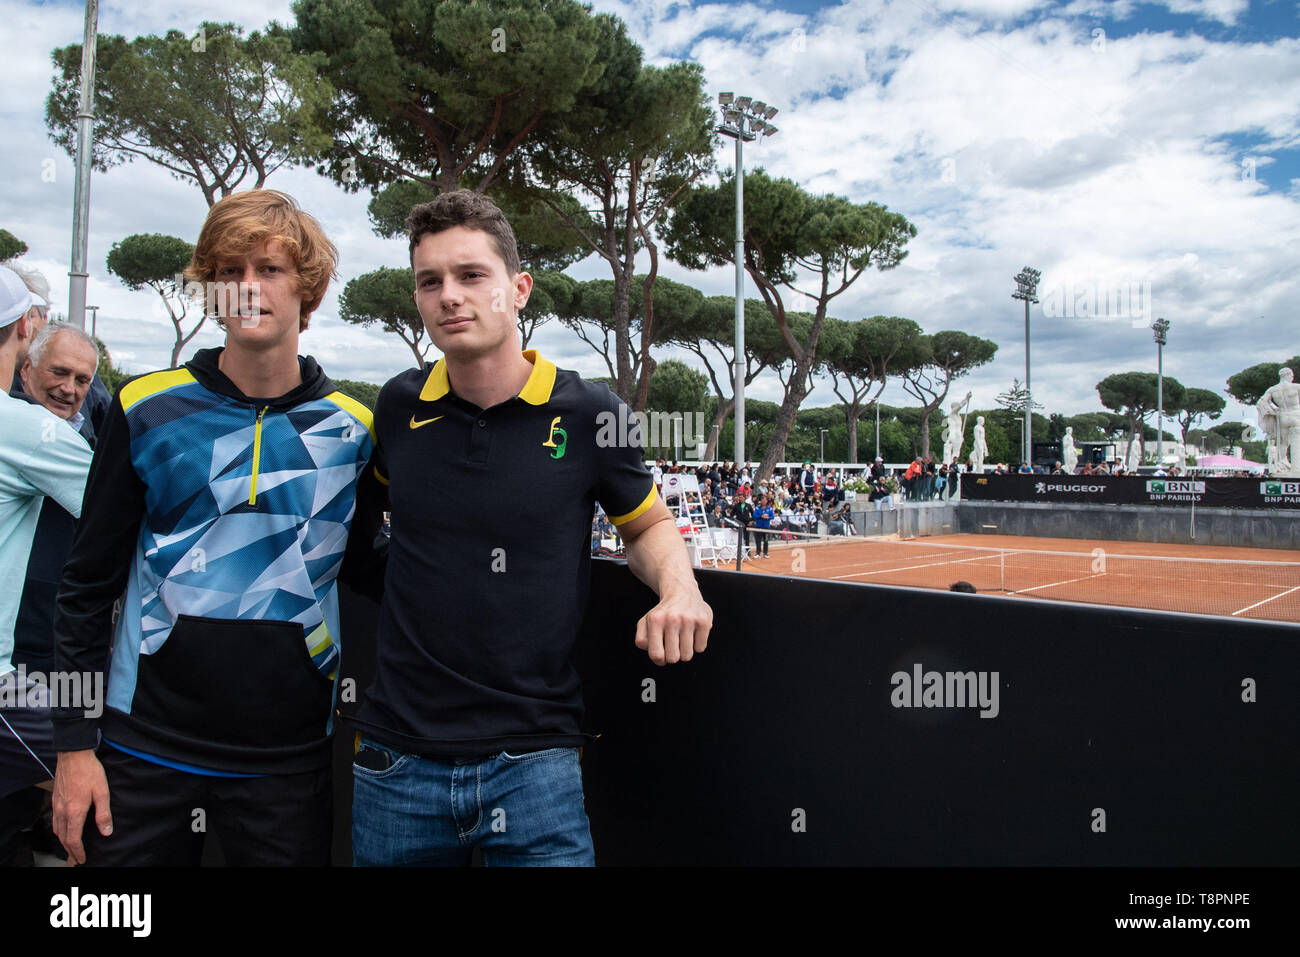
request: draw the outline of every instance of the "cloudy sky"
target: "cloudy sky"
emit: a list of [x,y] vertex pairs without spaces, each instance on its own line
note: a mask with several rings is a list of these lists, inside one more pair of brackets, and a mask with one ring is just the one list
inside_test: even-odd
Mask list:
[[[1218,389],[1243,366],[1300,354],[1300,4],[1293,0],[1069,0],[860,0],[842,3],[779,0],[743,3],[595,2],[595,9],[620,15],[653,64],[693,59],[704,66],[710,95],[730,89],[777,106],[779,133],[746,151],[746,162],[820,192],[882,203],[906,216],[919,230],[904,264],[889,272],[864,274],[833,310],[843,320],[885,313],[913,318],[928,332],[956,328],[999,342],[998,359],[960,383],[982,407],[1024,373],[1024,308],[1010,298],[1014,274],[1027,263],[1043,272],[1032,329],[1033,393],[1049,410],[1072,414],[1100,408],[1094,384],[1110,372],[1156,368],[1150,322],[1159,315],[1173,322],[1164,370],[1187,385]],[[9,188],[0,193],[0,224],[30,244],[25,262],[43,268],[53,284],[56,309],[66,308],[73,191],[73,160],[50,142],[43,121],[53,48],[82,41],[83,11],[80,3],[0,0],[2,164]],[[97,328],[120,364],[134,372],[167,365],[172,333],[153,292],[131,293],[103,267],[112,243],[131,233],[162,232],[194,240],[207,209],[199,191],[142,160],[93,177],[89,301],[101,306]],[[406,260],[404,242],[377,239],[369,230],[365,195],[349,195],[308,169],[284,169],[267,184],[290,192],[321,220],[341,251],[341,273],[302,343],[333,376],[381,382],[411,362],[409,349],[395,338],[351,327],[337,318],[337,295],[347,278]],[[231,19],[250,29],[293,18],[287,0],[229,0],[221,5],[172,0],[149,6],[102,2],[99,31],[129,36],[193,29],[204,19]],[[563,328],[543,328],[534,343],[565,367],[604,375],[604,362]],[[716,295],[732,292],[730,270],[691,273],[667,263],[662,273]],[[578,278],[608,277],[608,267],[593,258],[570,270]],[[777,402],[781,387],[773,373],[749,392]],[[810,406],[837,401],[826,384],[808,399]],[[194,346],[219,344],[217,331],[205,327]],[[730,169],[734,149],[728,140],[719,152],[719,166]],[[911,404],[891,385],[886,402]]]

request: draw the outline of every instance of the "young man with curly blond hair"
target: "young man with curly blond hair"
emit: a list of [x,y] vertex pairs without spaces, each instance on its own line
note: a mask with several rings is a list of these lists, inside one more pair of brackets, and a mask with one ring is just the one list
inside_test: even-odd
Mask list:
[[[90,471],[83,514],[60,587],[55,626],[57,667],[69,673],[108,673],[102,715],[64,707],[55,711],[55,831],[76,864],[197,865],[205,829],[215,829],[228,864],[327,864],[331,832],[330,735],[340,646],[337,576],[344,561],[357,484],[374,448],[370,411],[334,386],[311,357],[298,356],[298,341],[334,275],[337,253],[318,223],[283,192],[261,189],[229,195],[211,208],[186,275],[201,286],[227,336],[224,348],[201,350],[182,367],[132,378],[115,395]],[[113,626],[113,604],[120,597],[122,611]]]

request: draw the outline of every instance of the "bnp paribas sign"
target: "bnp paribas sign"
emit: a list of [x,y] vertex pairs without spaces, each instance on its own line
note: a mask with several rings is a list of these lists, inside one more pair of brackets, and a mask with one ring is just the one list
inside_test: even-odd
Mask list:
[[1300,504],[1300,482],[1294,481],[1272,481],[1259,482],[1260,493],[1263,497],[1264,504],[1278,504],[1293,505]]
[[1275,496],[1288,495],[1300,495],[1300,482],[1265,481],[1260,483],[1260,493],[1264,495],[1271,495]]
[[1206,490],[1206,485],[1205,481],[1192,480],[1152,479],[1146,482],[1146,491],[1152,500],[1176,500],[1196,501],[1199,496],[1204,494]]

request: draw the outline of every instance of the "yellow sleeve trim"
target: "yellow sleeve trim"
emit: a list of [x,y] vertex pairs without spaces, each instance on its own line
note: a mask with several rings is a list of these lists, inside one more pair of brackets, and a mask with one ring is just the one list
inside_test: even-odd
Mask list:
[[336,391],[325,396],[326,400],[334,404],[358,419],[367,429],[372,439],[376,439],[373,424],[373,414],[364,404],[340,391]]
[[148,397],[176,386],[196,381],[194,377],[187,369],[181,368],[153,373],[140,377],[122,388],[119,393],[122,406],[124,411],[128,410],[136,403]]
[[373,467],[373,473],[376,479],[385,486],[390,486],[390,480],[380,472],[377,467]]
[[610,517],[611,523],[615,525],[625,524],[639,517],[651,508],[657,499],[658,492],[652,481],[649,492],[643,501],[634,509],[626,514]]

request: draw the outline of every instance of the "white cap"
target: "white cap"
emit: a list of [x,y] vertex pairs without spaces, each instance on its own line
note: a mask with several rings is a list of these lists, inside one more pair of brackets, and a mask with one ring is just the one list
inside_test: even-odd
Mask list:
[[20,276],[8,267],[0,266],[0,328],[10,325],[26,314],[36,303],[32,293],[28,289]]

